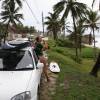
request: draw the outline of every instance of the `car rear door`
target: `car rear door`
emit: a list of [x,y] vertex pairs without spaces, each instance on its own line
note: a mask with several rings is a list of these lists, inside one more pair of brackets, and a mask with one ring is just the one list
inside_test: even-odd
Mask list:
[[40,84],[40,80],[43,69],[41,66],[41,68],[37,68],[37,63],[38,65],[39,61],[34,50],[32,50],[32,53],[33,61],[36,73],[37,80]]

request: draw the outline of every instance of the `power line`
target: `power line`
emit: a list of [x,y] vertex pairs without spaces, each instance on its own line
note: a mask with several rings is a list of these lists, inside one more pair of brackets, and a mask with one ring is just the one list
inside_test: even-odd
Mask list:
[[28,0],[25,0],[27,5],[31,12],[37,23],[39,23],[39,22],[34,13],[27,1]]
[[32,0],[34,1],[34,4],[37,10],[40,12],[40,10],[38,6],[38,2],[37,4],[36,0]]

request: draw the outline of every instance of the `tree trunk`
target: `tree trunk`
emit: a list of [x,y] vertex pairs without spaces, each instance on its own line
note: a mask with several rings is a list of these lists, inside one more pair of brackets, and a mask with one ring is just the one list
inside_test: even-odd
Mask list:
[[9,22],[6,27],[6,30],[4,38],[4,44],[6,40],[6,38],[8,34]]
[[97,59],[97,60],[93,68],[90,73],[92,75],[96,77],[97,77],[97,74],[100,68],[100,52]]
[[82,50],[82,36],[81,33],[79,37],[80,49],[80,54]]
[[96,60],[96,49],[95,42],[95,38],[94,27],[93,30],[93,35],[94,47],[94,60]]
[[91,32],[89,35],[89,45],[91,45],[93,40],[92,37]]
[[54,40],[57,40],[55,33],[54,35]]
[[57,40],[57,33],[55,29],[53,29],[53,34],[54,40]]
[[80,54],[80,58],[82,58],[82,53],[81,55],[82,51],[82,36],[80,32],[79,39],[79,44]]
[[3,43],[4,42],[5,44],[6,38],[6,32],[5,34]]
[[77,31],[75,21],[74,15],[72,13],[74,27],[74,30],[75,34],[74,32],[75,38],[75,47],[76,57],[76,61],[78,61],[78,49],[77,36]]

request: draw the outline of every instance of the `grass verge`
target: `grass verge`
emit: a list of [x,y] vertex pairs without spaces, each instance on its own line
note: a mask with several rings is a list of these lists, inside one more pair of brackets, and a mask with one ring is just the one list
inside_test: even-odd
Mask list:
[[49,59],[49,63],[50,61],[54,61],[58,62],[59,65],[61,69],[61,72],[58,74],[59,76],[57,80],[56,91],[55,89],[55,94],[51,95],[52,96],[52,100],[100,100],[100,78],[95,78],[89,75],[89,73],[94,64],[94,61],[91,59],[93,58],[92,54],[92,48],[84,48],[82,51],[83,61],[82,59],[82,64],[77,63],[72,59],[75,54],[74,51],[75,50],[71,48],[59,47],[54,46],[49,49],[51,50],[48,50]]

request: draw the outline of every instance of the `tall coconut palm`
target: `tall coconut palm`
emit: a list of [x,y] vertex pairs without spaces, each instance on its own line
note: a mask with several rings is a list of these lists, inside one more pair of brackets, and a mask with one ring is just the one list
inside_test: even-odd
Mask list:
[[68,17],[68,16],[70,12],[72,17],[74,29],[75,35],[74,33],[75,37],[74,35],[75,39],[75,43],[76,55],[76,61],[78,58],[78,49],[77,45],[78,43],[77,38],[77,34],[76,21],[78,17],[82,18],[86,12],[86,10],[87,6],[85,4],[78,2],[75,0],[61,0],[61,1],[57,3],[54,7],[55,14],[56,12],[58,14],[63,13],[62,20],[63,20]]
[[49,16],[45,18],[48,20],[44,23],[47,25],[47,29],[48,31],[53,33],[54,40],[55,40],[59,37],[57,35],[59,34],[57,34],[60,30],[61,25],[59,19],[58,20],[58,15],[57,15],[54,13],[49,13]]
[[[13,10],[12,7],[9,5],[8,5],[4,7],[2,12],[1,13],[1,17],[2,23],[6,24],[6,29],[7,27],[6,31],[7,29],[6,34],[7,36],[8,31],[8,27],[12,25],[16,26],[17,23],[21,23],[20,19],[23,19],[23,15],[18,13],[20,9],[18,6],[17,9],[14,5],[13,8],[14,6]],[[4,39],[4,41],[5,41],[5,40]]]
[[87,25],[86,26],[91,29],[91,30],[93,34],[94,46],[94,50],[95,57],[96,59],[96,54],[95,47],[96,49],[95,42],[95,30],[99,29],[99,24],[100,26],[99,20],[100,22],[100,16],[99,16],[97,11],[93,11],[91,10],[87,12],[87,16],[86,23]]

